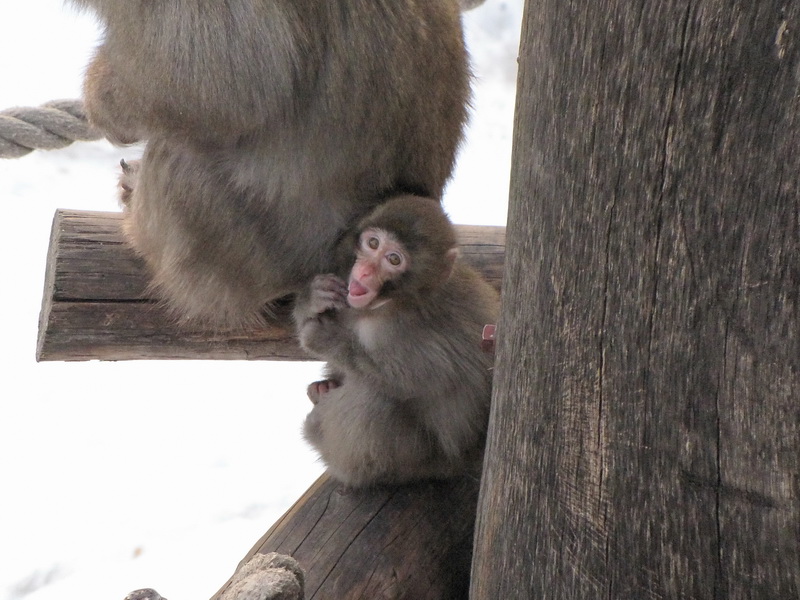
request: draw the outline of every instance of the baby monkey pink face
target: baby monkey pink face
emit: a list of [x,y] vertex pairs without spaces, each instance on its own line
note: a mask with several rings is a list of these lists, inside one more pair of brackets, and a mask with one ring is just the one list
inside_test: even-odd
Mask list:
[[360,235],[355,261],[349,277],[347,302],[351,307],[359,309],[366,308],[376,308],[384,303],[379,297],[381,289],[385,282],[395,279],[409,269],[409,256],[402,244],[390,233],[381,229],[373,228],[367,228]]

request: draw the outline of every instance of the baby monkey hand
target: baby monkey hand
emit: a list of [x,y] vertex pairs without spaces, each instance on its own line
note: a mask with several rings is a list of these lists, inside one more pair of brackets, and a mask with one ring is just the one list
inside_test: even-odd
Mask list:
[[332,274],[324,274],[315,276],[311,284],[310,309],[314,314],[320,314],[330,311],[337,311],[347,307],[347,297],[348,291],[347,284],[340,278]]

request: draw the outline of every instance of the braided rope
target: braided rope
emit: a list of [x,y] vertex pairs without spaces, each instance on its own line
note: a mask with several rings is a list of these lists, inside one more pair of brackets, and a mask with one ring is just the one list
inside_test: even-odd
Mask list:
[[103,135],[88,123],[83,104],[80,100],[59,100],[49,102],[40,107],[32,108],[12,108],[0,112],[0,158],[17,158],[25,155],[36,149],[59,149],[67,146],[76,141],[90,141],[103,138]]

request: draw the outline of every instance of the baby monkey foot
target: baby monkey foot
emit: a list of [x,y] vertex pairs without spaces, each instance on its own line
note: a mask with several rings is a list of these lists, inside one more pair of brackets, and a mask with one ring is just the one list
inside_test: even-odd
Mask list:
[[307,389],[307,394],[312,403],[316,405],[320,400],[323,395],[340,386],[340,382],[330,379],[326,379],[324,380],[316,381],[310,384]]
[[130,204],[131,198],[137,182],[140,165],[140,160],[128,162],[121,158],[120,164],[122,172],[119,178],[120,198],[122,205],[126,207]]

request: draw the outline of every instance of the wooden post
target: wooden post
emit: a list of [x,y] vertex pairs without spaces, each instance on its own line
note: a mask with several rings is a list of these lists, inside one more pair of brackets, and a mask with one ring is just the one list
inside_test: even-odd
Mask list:
[[[125,243],[121,233],[122,214],[59,210],[54,219],[48,256],[37,352],[37,360],[215,359],[270,360],[308,360],[297,344],[291,319],[291,305],[286,301],[273,306],[274,317],[261,327],[244,330],[215,331],[192,323],[178,323],[168,316],[149,291],[147,274],[143,264]],[[504,227],[457,226],[462,256],[499,289],[504,257]]]
[[[467,598],[475,511],[479,481],[470,478],[440,482],[427,482],[391,488],[385,487],[366,490],[349,490],[323,475],[293,507],[263,536],[243,559],[237,570],[242,568],[254,554],[276,552],[292,556],[304,570],[306,599],[327,600],[393,598],[411,600],[454,600]],[[232,581],[232,577],[211,600],[219,600]]]
[[523,28],[503,307],[498,334],[493,410],[478,515],[471,598],[604,599],[663,598],[728,599],[800,597],[800,1],[725,2],[721,0],[566,1],[528,0]]

